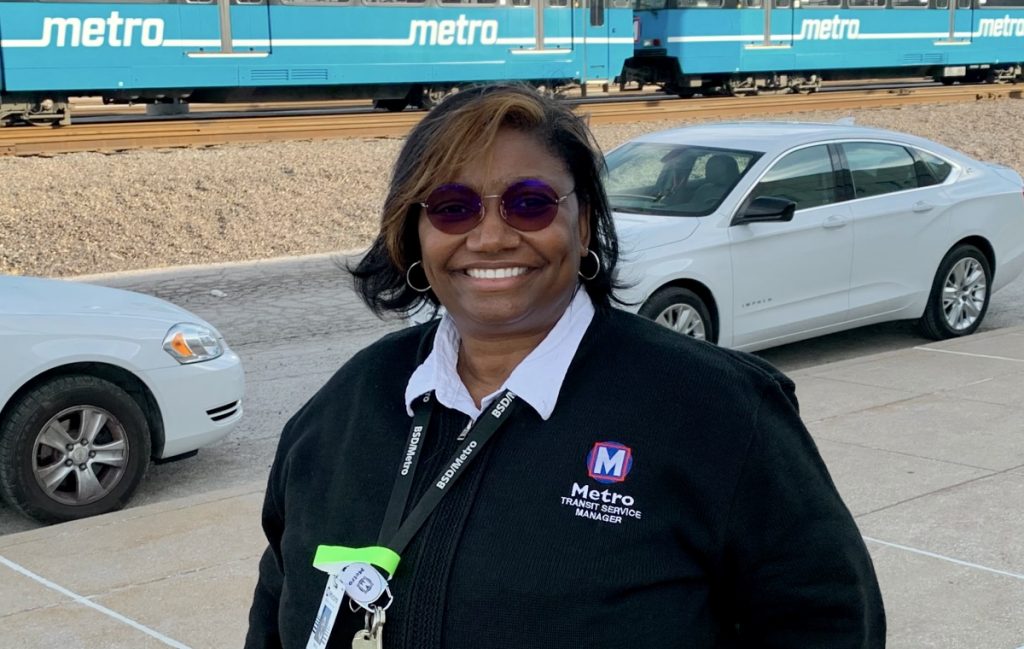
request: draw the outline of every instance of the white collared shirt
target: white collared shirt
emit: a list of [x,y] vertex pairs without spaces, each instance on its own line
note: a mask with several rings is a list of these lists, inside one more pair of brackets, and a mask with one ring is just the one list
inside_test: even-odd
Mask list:
[[541,343],[524,358],[499,389],[481,400],[481,408],[477,408],[468,390],[457,373],[457,362],[461,338],[450,315],[445,314],[435,334],[433,349],[424,361],[412,374],[406,388],[405,398],[408,414],[413,415],[412,402],[432,389],[438,402],[450,409],[466,414],[474,422],[489,404],[507,389],[528,403],[545,421],[551,416],[568,368],[595,313],[594,306],[585,289],[580,287],[565,312]]

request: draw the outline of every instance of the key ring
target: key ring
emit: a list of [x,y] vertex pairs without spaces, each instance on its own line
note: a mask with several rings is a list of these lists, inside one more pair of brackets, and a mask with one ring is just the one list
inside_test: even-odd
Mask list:
[[367,610],[365,614],[365,630],[372,637],[376,638],[384,624],[386,617],[386,607],[373,606],[372,610]]

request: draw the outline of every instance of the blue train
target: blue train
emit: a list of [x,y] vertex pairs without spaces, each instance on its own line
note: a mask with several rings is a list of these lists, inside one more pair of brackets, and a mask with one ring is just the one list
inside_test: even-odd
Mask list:
[[374,97],[378,106],[395,111],[411,106],[428,108],[460,86],[481,81],[522,80],[552,89],[599,80],[658,85],[675,94],[753,94],[764,90],[815,91],[822,81],[920,75],[951,83],[1020,81],[1024,76],[1024,0],[66,0],[0,0],[0,122],[67,123],[69,96],[100,95],[107,101],[149,103],[256,101]]
[[620,83],[654,83],[679,96],[698,94],[755,94],[763,90],[816,91],[824,81],[919,76],[928,76],[947,84],[958,82],[1020,82],[1024,57],[1024,0],[636,0],[634,16],[635,52],[620,75]]
[[342,98],[375,98],[384,109],[399,110],[408,105],[428,107],[458,86],[481,81],[521,80],[551,88],[598,79],[613,80],[634,51],[629,0],[403,0],[0,0],[0,122],[67,122],[69,96],[101,96],[110,102],[220,102]]

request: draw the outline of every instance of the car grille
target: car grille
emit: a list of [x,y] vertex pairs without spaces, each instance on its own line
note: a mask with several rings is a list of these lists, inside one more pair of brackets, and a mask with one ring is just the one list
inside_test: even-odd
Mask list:
[[214,408],[206,411],[207,415],[214,421],[217,422],[231,417],[238,413],[240,409],[240,401],[236,401],[231,403]]

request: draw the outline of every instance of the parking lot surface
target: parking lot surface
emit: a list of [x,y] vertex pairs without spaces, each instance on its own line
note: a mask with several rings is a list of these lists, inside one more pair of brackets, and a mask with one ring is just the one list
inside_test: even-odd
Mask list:
[[[1024,377],[1024,326],[793,371],[804,418],[868,544],[880,579],[889,621],[889,647],[896,649],[959,648],[1024,649]],[[0,536],[0,647],[27,649],[71,648],[142,649],[165,647],[220,649],[242,645],[248,606],[264,541],[258,522],[263,483],[253,484],[145,506],[90,519]]]

